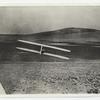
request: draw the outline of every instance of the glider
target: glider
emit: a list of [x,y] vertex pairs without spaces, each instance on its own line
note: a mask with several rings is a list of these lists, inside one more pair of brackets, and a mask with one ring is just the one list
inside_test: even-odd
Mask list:
[[57,46],[52,46],[44,44],[33,42],[28,41],[24,40],[18,40],[18,42],[23,44],[24,45],[32,45],[34,48],[34,46],[38,46],[39,48],[39,50],[36,50],[32,48],[31,49],[28,47],[18,46],[15,48],[23,51],[24,51],[36,53],[41,55],[45,55],[55,57],[57,58],[69,60],[70,58],[60,55],[52,53],[45,51],[45,48],[56,50],[64,52],[70,52],[72,51],[67,49],[56,47]]

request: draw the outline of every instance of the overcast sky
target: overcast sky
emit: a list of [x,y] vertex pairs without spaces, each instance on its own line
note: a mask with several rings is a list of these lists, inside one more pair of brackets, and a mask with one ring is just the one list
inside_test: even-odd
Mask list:
[[74,27],[92,28],[96,29],[100,29],[100,7],[91,6],[91,7],[86,6],[84,7],[80,6],[82,7],[67,7],[69,6],[64,7],[58,6],[54,7],[52,6],[46,7],[41,6],[43,7],[37,6],[39,7],[33,6],[35,7],[0,7],[0,34],[10,34],[8,33],[14,34],[19,33],[17,34],[26,33],[36,33],[46,31],[54,30],[63,28]]

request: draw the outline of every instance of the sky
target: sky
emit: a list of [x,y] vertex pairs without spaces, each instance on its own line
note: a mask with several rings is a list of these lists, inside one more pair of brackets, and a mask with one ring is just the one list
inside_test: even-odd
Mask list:
[[18,6],[14,7],[7,6],[5,7],[0,7],[0,34],[25,34],[36,33],[41,32],[54,30],[71,27],[82,28],[87,28],[100,29],[100,7],[98,6],[29,6],[31,7],[25,6],[27,7],[21,6],[23,7]]

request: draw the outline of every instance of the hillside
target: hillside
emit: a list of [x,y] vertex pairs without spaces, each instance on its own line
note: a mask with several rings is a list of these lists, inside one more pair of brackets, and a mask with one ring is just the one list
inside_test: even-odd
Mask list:
[[46,44],[46,42],[57,43],[66,43],[66,42],[70,43],[68,42],[73,43],[96,43],[96,44],[100,42],[100,30],[93,29],[83,28],[65,28],[63,29],[52,31],[38,33],[28,34],[28,32],[25,36],[25,34],[14,34],[16,35],[12,34],[8,34],[10,35],[5,34],[1,34],[0,37],[0,42],[10,42],[14,41],[13,42],[19,39],[23,39],[31,41],[45,42]]
[[[14,35],[8,34],[10,35],[0,35],[0,81],[4,88],[7,94],[50,94],[59,94],[78,93],[100,93],[100,30],[81,28],[66,28],[64,29],[56,30],[54,31],[44,32],[33,34],[26,34],[28,35],[22,34],[18,35],[18,34]],[[28,40],[55,46],[68,49],[72,51],[69,53],[59,53],[62,55],[70,58],[69,60],[65,60],[58,58],[27,52],[20,50],[15,49],[17,48],[15,47],[19,45],[18,39]],[[51,53],[55,51],[49,49]],[[29,47],[29,45],[26,46]]]

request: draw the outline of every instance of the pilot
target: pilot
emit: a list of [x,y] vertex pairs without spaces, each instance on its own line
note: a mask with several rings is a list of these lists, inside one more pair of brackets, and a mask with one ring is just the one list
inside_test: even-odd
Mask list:
[[41,54],[43,54],[45,51],[46,50],[42,47],[44,46],[41,46],[40,53]]

